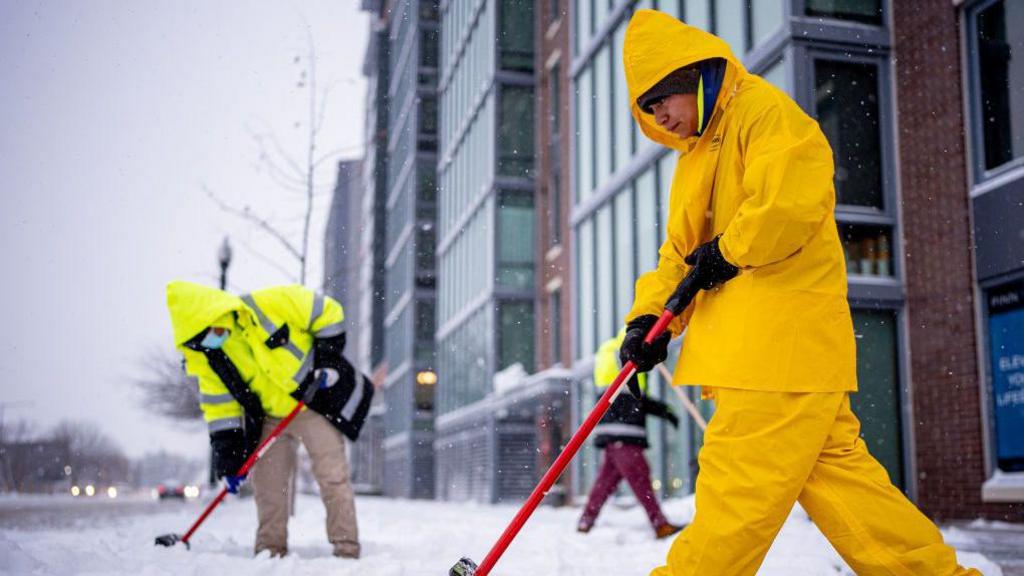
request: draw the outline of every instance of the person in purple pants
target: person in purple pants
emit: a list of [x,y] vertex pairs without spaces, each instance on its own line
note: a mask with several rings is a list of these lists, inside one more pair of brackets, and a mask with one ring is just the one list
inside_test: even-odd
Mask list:
[[[622,478],[626,480],[646,512],[657,537],[661,539],[673,535],[685,526],[671,524],[663,514],[653,491],[650,479],[650,468],[643,451],[648,447],[646,425],[647,414],[663,418],[678,428],[678,418],[666,404],[640,394],[620,393],[595,429],[595,445],[606,453],[577,528],[580,533],[589,532],[607,499],[613,494]],[[619,351],[625,332],[621,331],[619,335],[605,342],[598,351],[595,360],[594,383],[602,391],[612,383],[619,371]],[[646,375],[640,374],[638,382],[630,383],[630,390],[643,390],[646,386]]]

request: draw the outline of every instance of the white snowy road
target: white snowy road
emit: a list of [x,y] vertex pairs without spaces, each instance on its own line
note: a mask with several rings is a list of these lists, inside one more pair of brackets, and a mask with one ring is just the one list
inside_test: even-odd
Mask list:
[[[0,575],[42,575],[209,576],[213,574],[256,576],[334,575],[339,576],[446,576],[448,568],[463,554],[480,561],[516,510],[513,506],[486,506],[359,497],[357,503],[364,557],[358,561],[332,558],[324,533],[323,510],[317,497],[301,496],[290,526],[290,555],[282,560],[250,556],[256,521],[252,500],[232,500],[221,506],[194,537],[191,552],[180,546],[170,549],[154,547],[153,537],[168,532],[183,532],[201,509],[198,503],[165,505],[127,504],[107,509],[92,504],[94,513],[81,508],[85,503],[57,497],[50,503],[0,501]],[[578,509],[539,509],[492,573],[496,576],[544,576],[645,575],[663,559],[670,543],[655,541],[640,508],[620,509],[608,504],[595,529],[586,536],[574,532]],[[852,574],[801,510],[796,510],[784,527],[759,574],[766,576],[831,576]],[[980,568],[986,576],[1003,576],[999,568],[978,554],[960,552],[960,562]],[[692,512],[692,500],[677,500],[666,503],[666,511],[672,520],[686,520]]]

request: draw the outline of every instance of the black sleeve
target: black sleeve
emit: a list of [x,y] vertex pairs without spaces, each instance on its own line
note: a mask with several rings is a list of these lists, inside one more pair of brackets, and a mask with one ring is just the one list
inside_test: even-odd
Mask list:
[[668,417],[672,412],[668,405],[663,402],[645,396],[642,401],[642,408],[645,413],[654,416],[665,419],[668,419]]
[[213,451],[214,469],[218,478],[230,475],[235,475],[245,462],[248,456],[248,450],[246,434],[240,427],[216,432],[210,435],[211,444]]
[[336,336],[325,338],[314,338],[314,366],[317,368],[333,368],[340,371],[343,359],[343,353],[346,342],[346,335],[344,332]]
[[231,395],[243,408],[248,415],[255,417],[262,417],[263,413],[262,403],[259,398],[248,386],[227,354],[221,350],[204,349],[203,351],[211,368],[221,380]]

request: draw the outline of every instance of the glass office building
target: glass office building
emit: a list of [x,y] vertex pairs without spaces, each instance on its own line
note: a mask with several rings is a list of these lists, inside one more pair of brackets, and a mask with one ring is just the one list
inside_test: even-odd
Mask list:
[[[632,303],[634,279],[657,264],[657,250],[665,236],[666,206],[677,155],[640,134],[631,116],[621,56],[625,28],[634,9],[658,9],[724,38],[747,69],[786,91],[820,123],[833,148],[836,161],[837,219],[847,258],[850,300],[857,334],[860,393],[853,399],[871,450],[886,467],[895,483],[902,486],[905,474],[906,400],[903,334],[900,327],[904,306],[900,261],[892,256],[900,250],[894,165],[889,19],[880,0],[837,2],[810,0],[650,0],[638,1],[578,0],[574,3],[571,76],[573,91],[573,205],[570,216],[573,231],[575,362],[583,376],[599,344],[616,333]],[[695,455],[701,440],[699,431],[688,422],[681,434],[667,433],[662,422],[651,422],[653,484],[666,495],[690,492],[696,471]],[[589,454],[577,464],[577,490],[584,490],[592,480],[595,454]],[[582,381],[577,411],[588,410],[595,400],[589,381]],[[679,403],[656,376],[650,390],[670,403]]]
[[521,0],[467,0],[442,2],[440,11],[439,126],[437,175],[439,199],[437,234],[437,319],[438,379],[435,410],[437,494],[439,498],[491,501],[525,496],[529,482],[504,473],[504,469],[524,469],[532,467],[526,423],[511,411],[494,408],[494,374],[519,363],[525,372],[534,372],[534,288],[535,284],[534,205],[534,2]]
[[384,319],[384,344],[386,368],[382,390],[384,409],[384,493],[390,497],[433,498],[433,419],[436,360],[433,336],[435,329],[435,274],[437,112],[438,0],[418,0],[393,4],[388,19],[387,158]]

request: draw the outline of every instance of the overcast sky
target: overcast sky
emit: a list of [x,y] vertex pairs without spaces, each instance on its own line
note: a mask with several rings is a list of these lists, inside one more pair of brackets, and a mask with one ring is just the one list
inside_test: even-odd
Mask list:
[[[238,292],[294,280],[299,265],[256,227],[222,212],[203,192],[204,184],[234,206],[250,205],[299,240],[303,197],[277,187],[259,163],[260,152],[250,132],[272,132],[297,160],[303,157],[308,121],[308,87],[297,87],[302,70],[308,70],[307,22],[315,42],[320,86],[332,85],[320,150],[343,150],[342,158],[361,154],[365,83],[360,73],[369,24],[357,0],[302,1],[61,1],[0,3],[0,251],[3,328],[0,332],[0,401],[5,419],[33,420],[42,428],[66,418],[95,421],[132,456],[161,449],[197,456],[206,454],[205,428],[168,422],[146,412],[130,381],[149,350],[174,350],[163,286],[176,277],[217,285],[216,249],[226,234],[235,248],[229,275],[230,288]],[[317,176],[328,192],[319,198],[312,236],[312,270],[306,285],[318,288],[321,282],[323,227],[335,175],[332,161]],[[291,271],[291,278],[254,252]]]

